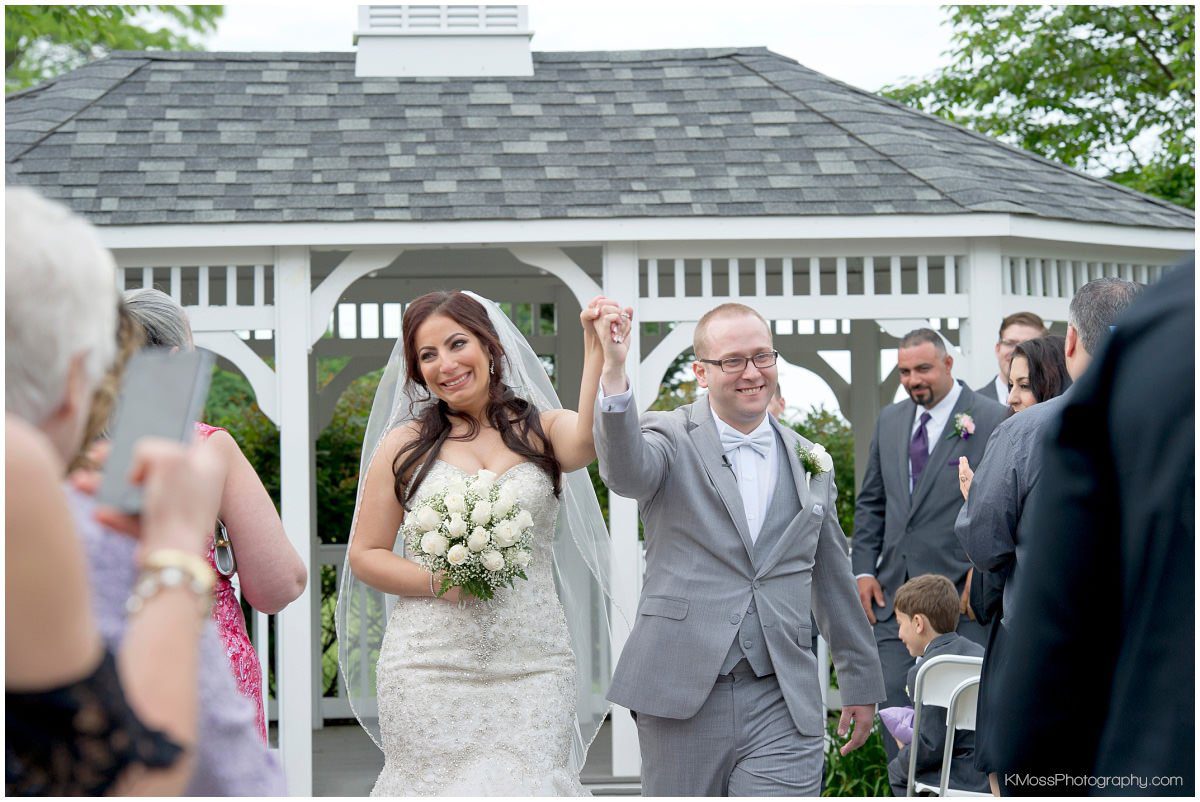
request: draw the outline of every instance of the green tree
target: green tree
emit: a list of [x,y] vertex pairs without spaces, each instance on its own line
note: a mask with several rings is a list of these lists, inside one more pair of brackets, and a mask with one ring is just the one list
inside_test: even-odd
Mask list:
[[81,5],[5,5],[6,70],[6,93],[32,86],[116,50],[201,50],[200,37],[212,33],[224,12],[223,6]]
[[1132,6],[966,6],[947,6],[952,33],[951,64],[923,80],[882,89],[882,94],[1068,165],[1193,209],[1195,197],[1195,108],[1194,9],[1188,5]]

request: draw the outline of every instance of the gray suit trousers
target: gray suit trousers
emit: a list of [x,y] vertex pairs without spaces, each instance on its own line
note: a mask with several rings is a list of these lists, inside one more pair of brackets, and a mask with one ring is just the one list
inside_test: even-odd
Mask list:
[[823,736],[801,736],[789,712],[775,674],[758,678],[744,659],[728,674],[720,676],[700,710],[689,719],[669,719],[639,712],[637,719],[642,761],[642,792],[644,796],[818,796],[823,772],[824,742]]

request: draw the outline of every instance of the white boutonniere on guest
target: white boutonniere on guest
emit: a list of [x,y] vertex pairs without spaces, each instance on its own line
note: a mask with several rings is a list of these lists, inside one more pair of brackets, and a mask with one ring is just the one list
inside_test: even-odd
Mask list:
[[821,444],[814,444],[809,448],[805,448],[801,445],[797,445],[796,450],[798,459],[806,474],[806,483],[811,485],[811,479],[833,469],[833,459]]
[[975,433],[975,422],[969,412],[957,414],[953,420],[952,431],[944,438],[948,440],[959,439],[966,440]]

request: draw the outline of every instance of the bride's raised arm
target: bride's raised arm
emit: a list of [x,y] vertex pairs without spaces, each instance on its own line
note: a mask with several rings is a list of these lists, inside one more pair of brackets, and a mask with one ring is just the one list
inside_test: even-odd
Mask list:
[[584,332],[584,358],[578,410],[553,410],[543,414],[543,424],[564,473],[587,467],[596,457],[593,433],[594,410],[605,353],[599,336],[609,336],[615,324],[620,338],[628,337],[632,322],[632,308],[622,309],[616,302],[599,295],[580,311],[580,322]]
[[[395,495],[393,463],[401,448],[416,435],[416,425],[411,423],[393,430],[384,437],[368,468],[349,547],[350,567],[359,580],[374,589],[395,595],[414,597],[432,597],[435,578],[423,567],[392,552],[406,512]],[[456,602],[458,591],[456,587],[440,598]]]

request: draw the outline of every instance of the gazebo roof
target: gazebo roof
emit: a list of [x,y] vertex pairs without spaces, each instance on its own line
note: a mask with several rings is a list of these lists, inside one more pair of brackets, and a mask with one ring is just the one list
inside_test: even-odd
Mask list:
[[764,48],[535,54],[532,78],[355,78],[353,53],[189,53],[121,52],[6,99],[6,180],[33,186],[105,226],[177,223],[498,220],[588,218],[1006,213],[1072,221],[1177,229],[1194,229],[1194,212],[1092,177],[826,77]]

